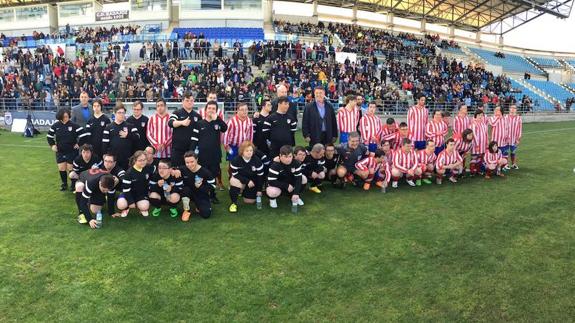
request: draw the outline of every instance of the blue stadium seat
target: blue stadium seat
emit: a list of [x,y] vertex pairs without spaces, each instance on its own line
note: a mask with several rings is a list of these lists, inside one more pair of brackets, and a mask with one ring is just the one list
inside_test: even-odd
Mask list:
[[557,99],[563,103],[569,98],[575,97],[575,95],[556,83],[539,80],[525,80],[530,84],[544,92],[554,98]]
[[523,95],[527,95],[531,98],[533,105],[533,111],[550,111],[554,109],[553,103],[536,93],[524,86],[520,83],[510,78],[512,88],[521,91],[521,93],[510,93],[511,96],[515,97],[518,103],[521,102]]
[[495,52],[488,50],[477,48],[470,48],[470,50],[486,60],[489,64],[502,66],[504,71],[522,72],[520,73],[528,72],[531,74],[545,74],[540,70],[538,69],[523,57],[515,54],[505,53],[505,58],[500,58],[495,56]]
[[214,40],[264,40],[264,33],[262,28],[240,28],[218,27],[205,27],[201,28],[174,28],[173,33],[177,34],[181,39],[186,33],[190,32],[196,35],[203,33],[207,39]]
[[558,68],[562,67],[558,60],[554,59],[556,58],[546,57],[530,57],[530,59],[534,61],[537,65],[544,67],[556,67]]

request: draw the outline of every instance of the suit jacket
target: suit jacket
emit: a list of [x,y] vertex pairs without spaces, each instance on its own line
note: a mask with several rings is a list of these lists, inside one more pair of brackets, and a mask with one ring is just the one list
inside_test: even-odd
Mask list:
[[86,124],[91,117],[93,117],[93,110],[91,106],[89,104],[89,109],[90,115],[88,119],[84,119],[83,113],[82,111],[83,107],[79,105],[75,105],[77,106],[72,107],[71,114],[71,121],[81,126],[81,127],[85,127]]
[[325,113],[324,117],[325,121],[326,142],[321,142],[322,124],[321,118],[315,101],[312,102],[306,105],[303,113],[302,130],[304,138],[310,137],[310,147],[316,143],[328,144],[328,142],[332,142],[332,138],[338,138],[338,130],[336,117],[334,109],[330,103],[325,99]]

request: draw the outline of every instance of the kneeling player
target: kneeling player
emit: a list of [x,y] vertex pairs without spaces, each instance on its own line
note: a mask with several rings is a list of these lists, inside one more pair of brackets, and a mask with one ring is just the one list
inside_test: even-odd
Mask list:
[[229,196],[230,194],[231,204],[228,211],[236,214],[238,199],[241,192],[245,204],[254,204],[258,198],[261,199],[262,193],[264,174],[264,166],[261,160],[255,154],[255,145],[249,141],[244,141],[239,148],[239,155],[235,157],[230,164],[232,172],[232,176],[229,181],[230,185]]
[[349,134],[349,138],[347,144],[343,144],[338,147],[338,153],[340,156],[340,164],[337,169],[337,177],[340,182],[340,186],[343,187],[343,183],[348,182],[354,182],[355,166],[356,163],[366,157],[368,153],[367,147],[359,143],[359,135],[356,131]]
[[410,139],[404,137],[401,149],[394,152],[393,164],[392,171],[392,187],[397,189],[399,179],[405,175],[406,177],[406,182],[411,186],[416,186],[414,180],[416,180],[420,177],[422,173],[421,168],[417,167],[419,165],[416,153],[414,151],[412,143]]
[[162,203],[167,204],[169,207],[170,216],[174,218],[178,216],[177,204],[179,203],[181,195],[180,194],[183,187],[183,182],[181,178],[177,179],[171,175],[171,163],[167,160],[160,160],[157,167],[157,172],[152,175],[149,184],[150,184],[149,191],[149,200],[153,207],[152,216],[156,217],[160,216]]
[[266,190],[266,193],[270,199],[270,208],[277,208],[277,199],[282,193],[291,195],[292,204],[301,206],[305,205],[303,201],[299,196],[302,186],[306,184],[303,179],[302,168],[300,163],[293,158],[292,146],[287,145],[280,147],[280,154],[274,161],[270,167],[268,177],[268,186]]
[[146,172],[147,160],[145,152],[140,150],[141,151],[136,151],[129,161],[131,168],[126,173],[122,181],[123,185],[123,189],[117,201],[117,207],[121,212],[121,217],[127,217],[130,208],[137,208],[144,217],[147,217],[150,204],[148,200],[149,173]]
[[212,193],[216,186],[215,179],[214,177],[208,169],[201,166],[198,162],[198,157],[194,152],[188,151],[184,155],[185,166],[180,167],[181,175],[183,177],[184,187],[182,194],[183,211],[181,221],[188,222],[191,215],[190,208],[190,200],[192,200],[196,206],[197,211],[202,218],[206,219],[210,217],[212,213],[211,200]]
[[321,193],[319,186],[321,186],[322,182],[326,177],[327,170],[325,166],[326,163],[324,155],[325,155],[325,149],[322,143],[316,143],[312,148],[310,152],[306,157],[305,161],[305,165],[303,169],[304,174],[310,184],[310,191],[317,193]]
[[437,177],[436,181],[438,185],[442,183],[442,179],[447,169],[451,172],[449,179],[451,182],[456,183],[458,174],[462,174],[463,170],[463,159],[460,155],[455,148],[455,142],[453,138],[449,138],[446,142],[446,148],[437,156],[436,167]]
[[427,184],[432,184],[431,178],[433,177],[437,155],[435,154],[436,148],[435,142],[432,140],[427,140],[426,148],[417,152],[418,160],[421,168],[423,180],[416,180],[416,185],[420,186],[422,181]]
[[106,199],[106,194],[110,191],[114,189],[115,183],[113,176],[105,172],[98,170],[94,170],[94,172],[88,176],[82,194],[82,198],[79,205],[85,217],[91,228],[95,229],[97,225],[96,219],[92,218],[92,214],[97,214],[101,211]]
[[484,157],[485,161],[486,173],[485,178],[488,179],[492,177],[494,170],[497,176],[505,177],[501,170],[501,169],[507,165],[508,161],[507,159],[503,157],[502,153],[499,149],[496,141],[491,141],[488,146],[487,150]]
[[337,166],[339,162],[339,156],[337,152],[336,148],[333,143],[328,143],[325,147],[325,161],[326,175],[326,179],[332,182],[332,183],[336,180],[337,176],[336,169],[337,171]]
[[[379,172],[382,166],[385,162],[384,158],[385,154],[381,149],[377,149],[374,154],[367,157],[363,159],[355,164],[355,175],[359,176],[364,182],[363,187],[364,190],[369,190],[372,182]],[[385,182],[381,180],[377,180],[376,184],[379,188],[384,187]]]
[[463,167],[466,171],[466,159],[470,154],[473,144],[473,131],[470,129],[466,129],[462,131],[461,136],[454,136],[455,141],[455,145],[456,151],[460,154],[463,159]]
[[71,173],[70,171],[69,178],[71,179],[72,187],[75,187],[76,182],[83,171],[93,168],[97,169],[103,164],[99,157],[95,155],[93,151],[93,147],[89,144],[85,144],[80,147],[80,154],[74,159],[73,164],[73,169]]

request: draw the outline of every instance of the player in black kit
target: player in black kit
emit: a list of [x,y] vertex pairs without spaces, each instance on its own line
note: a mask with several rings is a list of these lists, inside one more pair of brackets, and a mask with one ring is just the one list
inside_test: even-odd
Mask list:
[[177,179],[171,175],[171,163],[167,160],[158,161],[157,172],[152,175],[149,181],[149,198],[150,202],[154,208],[152,210],[152,216],[157,217],[161,214],[161,205],[166,203],[169,207],[170,216],[174,218],[178,216],[177,204],[179,203],[181,196],[181,192],[183,188],[183,181],[181,177]]
[[239,148],[239,154],[232,161],[230,165],[232,172],[232,176],[229,181],[230,183],[230,191],[229,191],[231,202],[229,209],[230,213],[237,213],[237,208],[238,198],[241,192],[245,204],[254,204],[259,196],[261,200],[263,186],[264,166],[261,160],[255,154],[255,145],[248,141],[244,141]]
[[280,148],[285,145],[293,146],[295,143],[295,137],[294,135],[297,130],[297,120],[294,120],[288,112],[289,108],[289,102],[288,97],[278,97],[277,111],[271,114],[264,123],[263,129],[262,131],[266,134],[267,138],[270,142],[270,156],[274,157],[278,156]]
[[197,112],[193,110],[194,102],[193,96],[189,93],[185,93],[182,103],[182,108],[172,114],[168,122],[169,127],[173,128],[172,145],[172,166],[175,167],[184,165],[184,154],[189,150],[192,140],[198,140],[199,130],[198,132],[197,123],[201,120],[201,116]]
[[296,203],[300,206],[304,205],[303,201],[299,196],[302,186],[306,184],[304,180],[303,180],[301,164],[293,158],[292,147],[287,145],[280,148],[279,156],[275,158],[269,169],[268,178],[268,186],[266,190],[266,193],[270,199],[270,208],[277,208],[277,203],[276,199],[283,193],[291,196],[292,203]]
[[197,210],[202,218],[210,218],[212,211],[210,198],[215,187],[215,179],[208,169],[201,166],[198,162],[198,158],[196,154],[192,152],[188,152],[184,155],[185,165],[179,168],[184,184],[184,188],[182,194],[183,198],[182,199],[184,211],[182,215],[182,221],[187,222],[191,216],[189,203],[191,199],[196,206]]
[[122,103],[118,103],[114,108],[115,120],[106,127],[103,133],[103,140],[102,138],[103,145],[102,149],[104,153],[109,153],[115,155],[116,157],[117,164],[124,169],[128,169],[129,165],[129,159],[139,140],[139,135],[137,129],[130,126],[125,120],[126,109]]

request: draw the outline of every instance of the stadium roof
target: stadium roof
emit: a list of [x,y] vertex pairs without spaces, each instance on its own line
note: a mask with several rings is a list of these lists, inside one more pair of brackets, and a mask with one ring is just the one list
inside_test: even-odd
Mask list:
[[[318,4],[351,9],[355,6],[360,10],[382,13],[393,13],[394,16],[419,20],[424,19],[431,23],[454,26],[460,29],[476,32],[481,31],[491,33],[504,34],[546,13],[561,18],[567,18],[570,14],[573,0],[318,0]],[[310,3],[314,0],[293,0],[292,1]]]

